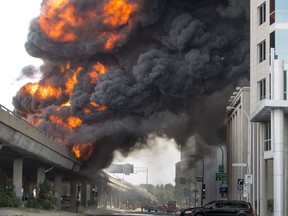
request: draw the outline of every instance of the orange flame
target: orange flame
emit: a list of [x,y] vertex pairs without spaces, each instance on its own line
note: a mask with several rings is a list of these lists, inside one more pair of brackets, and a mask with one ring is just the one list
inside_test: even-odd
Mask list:
[[90,113],[99,111],[103,111],[107,110],[107,107],[106,106],[102,106],[94,102],[90,102],[90,103],[86,105],[83,109],[83,110],[86,114],[90,114]]
[[26,119],[29,123],[35,126],[36,125],[38,125],[44,120],[38,117],[36,117],[33,115],[28,115]]
[[107,109],[107,107],[106,106],[102,106],[94,102],[91,102],[89,103],[100,111],[108,110]]
[[38,83],[28,83],[20,90],[20,94],[24,94],[22,93],[27,92],[31,95],[29,96],[35,97],[35,95],[39,97],[39,99],[45,99],[49,98],[54,97],[58,98],[61,94],[62,92],[60,88],[56,88],[52,86],[42,86]]
[[76,144],[72,147],[72,151],[77,158],[82,160],[86,160],[92,155],[93,151],[93,145],[90,143],[86,143],[84,144]]
[[68,121],[68,124],[70,128],[75,128],[81,125],[82,124],[82,120],[76,117],[69,117],[67,121]]
[[51,115],[49,118],[49,120],[54,122],[58,124],[57,125],[65,126],[65,124],[62,119],[63,118],[59,118],[61,117],[55,115]]
[[[73,41],[77,39],[76,35],[75,35],[69,31],[66,30],[67,26],[67,21],[71,26],[71,24],[75,24],[77,23],[73,20],[77,20],[76,16],[75,15],[75,11],[73,7],[66,7],[67,3],[68,5],[69,0],[50,0],[46,2],[48,3],[44,5],[43,6],[41,15],[37,21],[41,28],[47,36],[53,39],[58,39],[64,42],[66,42]],[[58,19],[54,21],[54,16],[56,16],[56,14]]]
[[104,8],[104,12],[106,16],[106,17],[103,22],[104,24],[109,25],[114,27],[126,24],[130,17],[133,12],[135,12],[136,8],[137,8],[137,4],[127,4],[125,0],[110,0],[105,6]]
[[69,42],[90,40],[94,40],[98,37],[105,36],[103,47],[109,50],[113,49],[117,41],[121,38],[119,33],[113,30],[113,33],[108,30],[101,33],[99,29],[95,29],[94,32],[89,35],[83,35],[76,30],[91,25],[92,22],[101,22],[109,28],[117,29],[117,28],[128,24],[129,20],[133,13],[137,10],[138,6],[136,3],[131,3],[126,0],[111,0],[105,1],[106,4],[104,5],[102,10],[94,10],[96,8],[86,9],[85,13],[78,11],[73,6],[69,0],[47,0],[42,6],[41,16],[37,20],[41,30],[50,38],[57,41],[65,42]]
[[71,116],[67,118],[67,123],[65,123],[61,117],[55,115],[51,115],[49,118],[49,120],[55,122],[57,125],[66,127],[67,128],[73,129],[81,125],[82,124],[82,120],[80,118]]
[[119,40],[120,36],[121,35],[111,34],[110,35],[110,36],[106,42],[104,46],[107,50],[110,50],[114,48],[117,41]]
[[74,87],[74,86],[77,82],[77,76],[79,72],[84,68],[80,66],[75,70],[76,71],[72,74],[74,75],[66,82],[66,93],[69,93],[67,94],[72,95],[72,91]]
[[104,65],[99,62],[97,62],[97,63],[93,65],[92,70],[89,74],[91,81],[91,83],[96,83],[98,79],[98,75],[100,74],[104,74],[105,73],[107,69],[105,65]]

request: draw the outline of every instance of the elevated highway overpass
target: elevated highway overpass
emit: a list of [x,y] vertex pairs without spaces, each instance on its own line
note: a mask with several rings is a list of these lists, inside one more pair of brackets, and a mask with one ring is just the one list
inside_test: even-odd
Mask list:
[[103,207],[111,206],[118,207],[124,203],[131,206],[142,205],[138,203],[153,197],[151,195],[137,187],[115,178],[102,171],[88,174],[81,171],[81,163],[69,149],[64,145],[60,143],[47,134],[32,125],[0,104],[0,180],[5,175],[13,179],[15,187],[16,196],[20,197],[27,196],[32,197],[38,185],[46,179],[52,182],[54,186],[56,200],[55,204],[57,209],[61,209],[61,196],[69,196],[70,200],[70,208],[76,208],[76,198],[81,196],[81,206],[97,204]]

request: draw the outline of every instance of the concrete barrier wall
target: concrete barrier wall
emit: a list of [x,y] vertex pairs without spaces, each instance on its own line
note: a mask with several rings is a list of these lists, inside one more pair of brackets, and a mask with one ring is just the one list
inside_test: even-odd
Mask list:
[[69,169],[75,169],[75,171],[80,171],[80,163],[72,152],[64,145],[58,142],[50,136],[42,131],[38,129],[11,111],[0,105],[0,138],[8,144],[23,150],[24,151],[34,154],[41,159],[51,162],[56,165]]

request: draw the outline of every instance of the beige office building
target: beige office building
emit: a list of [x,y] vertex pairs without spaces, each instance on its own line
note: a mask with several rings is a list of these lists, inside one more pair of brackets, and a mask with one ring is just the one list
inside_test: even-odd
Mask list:
[[[251,0],[250,7],[251,29],[250,40],[250,98],[244,101],[243,92],[246,88],[239,89],[232,97],[228,104],[227,120],[228,126],[228,144],[230,148],[228,154],[235,154],[228,163],[230,162],[229,191],[229,197],[237,199],[244,199],[248,200],[254,204],[257,215],[265,216],[268,215],[268,200],[273,203],[273,216],[281,216],[285,215],[288,207],[288,101],[288,78],[287,74],[288,64],[288,0]],[[237,186],[238,179],[244,179],[244,191],[239,193]],[[243,112],[247,112],[250,121],[245,125]],[[245,184],[245,182],[252,180],[252,184]],[[242,169],[241,176],[236,170]],[[237,157],[243,161],[236,161]],[[246,107],[249,102],[249,108]],[[238,141],[238,145],[234,144]]]
[[251,162],[247,160],[251,160],[250,153],[249,149],[251,149],[251,127],[249,113],[250,99],[250,91],[249,87],[244,87],[242,88],[237,88],[231,97],[228,104],[227,109],[227,153],[227,165],[228,181],[229,191],[228,198],[234,200],[251,200],[251,193],[249,193],[246,182],[244,182],[246,175],[251,173]]

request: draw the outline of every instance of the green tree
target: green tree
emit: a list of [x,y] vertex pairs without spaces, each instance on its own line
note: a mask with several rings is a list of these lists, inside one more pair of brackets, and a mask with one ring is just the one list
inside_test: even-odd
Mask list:
[[145,189],[151,194],[156,197],[160,204],[165,204],[170,200],[174,200],[174,196],[175,188],[172,184],[165,184],[167,185],[162,184],[154,186],[155,185],[147,184],[142,184],[141,187]]
[[39,191],[38,198],[37,200],[44,210],[45,209],[54,209],[54,194],[52,185],[46,180],[43,183],[39,184]]
[[17,207],[21,205],[21,203],[20,199],[17,198],[15,192],[15,187],[13,183],[13,180],[9,178],[5,175],[2,175],[0,179],[1,179],[0,186],[0,206],[15,207]]

